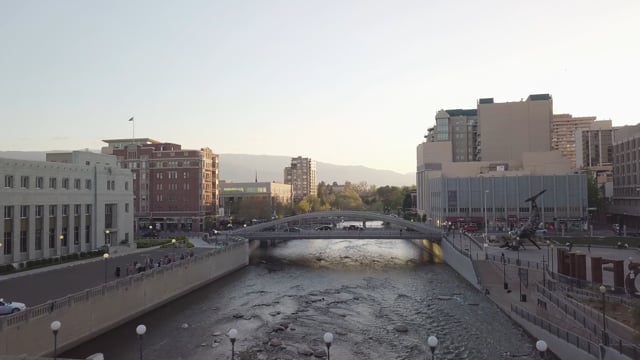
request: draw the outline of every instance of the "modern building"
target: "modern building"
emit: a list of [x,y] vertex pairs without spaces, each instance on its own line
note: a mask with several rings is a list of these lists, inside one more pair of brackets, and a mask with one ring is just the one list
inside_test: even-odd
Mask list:
[[316,161],[309,158],[303,158],[299,156],[291,159],[291,166],[284,168],[284,184],[290,184],[292,188],[292,197],[295,202],[302,200],[305,196],[312,195],[317,195],[316,166]]
[[476,109],[453,109],[451,110],[440,110],[436,115],[436,126],[429,129],[427,137],[433,139],[430,141],[450,141],[452,144],[452,158],[454,162],[459,162],[476,161],[478,158],[478,145],[477,140],[478,133],[477,124],[478,118]]
[[31,161],[0,158],[0,176],[3,180],[3,185],[0,189],[4,219],[0,224],[0,231],[3,235],[0,253],[0,264],[20,263],[28,261],[96,250],[106,245],[133,244],[133,180],[131,171],[118,168],[115,156],[76,151],[69,153],[47,154],[47,162]]
[[526,100],[514,102],[496,103],[493,98],[480,99],[477,104],[478,122],[478,152],[477,161],[506,161],[518,163],[522,160],[522,154],[526,152],[544,152],[552,150],[551,143],[551,125],[553,114],[553,102],[551,96],[547,94],[530,95]]
[[[571,163],[557,151],[551,151],[552,99],[548,94],[529,96],[526,101],[501,103],[496,103],[491,99],[479,99],[476,110],[455,110],[439,111],[436,116],[436,126],[429,129],[425,142],[417,146],[417,212],[433,222],[440,224],[447,222],[471,223],[482,226],[485,219],[490,227],[504,228],[516,226],[529,216],[529,204],[523,201],[543,189],[548,191],[539,202],[544,208],[544,222],[553,221],[556,227],[574,228],[582,226],[587,213],[587,202],[586,175],[573,174]],[[452,121],[451,113],[457,111],[459,122]]]
[[570,114],[554,114],[552,122],[552,131],[551,135],[552,141],[552,149],[560,151],[563,156],[570,160],[572,164],[576,164],[576,151],[578,144],[576,140],[577,133],[582,129],[589,129],[595,121],[597,117],[574,117]]
[[578,129],[576,132],[575,150],[576,156],[576,168],[581,172],[589,174],[595,177],[598,185],[603,196],[610,199],[613,195],[613,140],[614,130],[612,127],[611,120],[604,120],[602,121],[596,121],[587,129]]
[[614,132],[613,149],[613,196],[612,203],[609,208],[609,212],[612,217],[611,222],[619,224],[623,228],[629,231],[640,232],[640,124],[632,126],[626,126],[617,128]]
[[133,183],[135,218],[137,231],[149,229],[177,231],[205,231],[211,226],[218,209],[218,199],[219,167],[218,156],[208,148],[194,149],[184,149],[178,144],[163,142],[147,138],[137,138],[135,139],[124,139],[102,140],[109,145],[102,148],[103,153],[116,155],[118,167],[130,170],[133,174]]
[[244,183],[220,182],[220,203],[225,210],[225,216],[232,216],[237,215],[243,206],[243,204],[254,208],[256,216],[252,217],[269,218],[275,216],[282,215],[277,213],[278,206],[289,206],[291,203],[291,198],[292,194],[291,185],[287,184],[272,182],[248,182]]

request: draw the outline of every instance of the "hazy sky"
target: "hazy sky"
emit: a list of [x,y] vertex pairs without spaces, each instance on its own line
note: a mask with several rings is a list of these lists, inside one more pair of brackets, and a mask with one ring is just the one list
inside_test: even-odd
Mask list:
[[493,97],[497,102],[517,101],[534,93],[550,93],[554,99],[554,112],[613,120],[614,125],[637,124],[640,75],[640,1],[545,0],[389,1],[360,0],[220,1],[101,0],[53,1],[0,0],[0,150],[49,150],[100,149],[103,139],[132,137],[130,117],[135,116],[135,136],[182,144],[186,148],[210,147],[214,152],[306,156],[319,161],[409,172],[416,170],[416,149],[440,108],[474,108],[478,98]]

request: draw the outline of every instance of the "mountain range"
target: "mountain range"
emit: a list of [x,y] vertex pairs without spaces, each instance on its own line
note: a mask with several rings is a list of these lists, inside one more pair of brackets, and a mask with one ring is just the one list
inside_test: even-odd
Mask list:
[[[284,168],[290,165],[291,157],[285,156],[238,154],[219,154],[220,179],[232,182],[251,182],[257,180],[262,182],[267,181],[284,182]],[[388,170],[383,170],[354,165],[338,165],[317,161],[317,182],[323,181],[330,184],[334,182],[342,185],[347,181],[355,184],[365,182],[370,185],[383,186],[410,186],[415,184],[415,173],[409,173],[403,174]],[[14,159],[44,161],[46,157],[46,152],[30,151],[0,151],[0,157]]]

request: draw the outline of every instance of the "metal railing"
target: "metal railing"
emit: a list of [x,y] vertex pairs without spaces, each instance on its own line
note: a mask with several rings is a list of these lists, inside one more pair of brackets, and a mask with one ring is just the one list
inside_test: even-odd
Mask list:
[[[594,309],[583,304],[578,303],[572,300],[567,301],[559,297],[537,283],[537,291],[559,308],[565,314],[569,316],[584,327],[588,331],[597,338],[603,337],[602,318],[602,313]],[[618,350],[619,352],[628,356],[635,360],[640,360],[640,347],[626,342],[621,338],[615,334],[611,333],[610,328],[605,337],[608,339],[610,345]]]
[[21,324],[30,320],[40,318],[48,315],[58,310],[71,307],[76,303],[89,302],[92,298],[105,296],[114,291],[120,288],[130,286],[132,283],[144,281],[145,278],[149,278],[167,271],[171,271],[182,266],[203,261],[213,256],[230,251],[230,250],[245,244],[245,240],[233,243],[223,248],[219,248],[207,253],[175,261],[157,268],[153,268],[141,273],[134,274],[124,278],[115,280],[99,286],[68,295],[62,298],[56,299],[24,310],[11,315],[0,317],[0,331]]
[[575,346],[576,347],[592,355],[597,358],[600,356],[599,345],[596,344],[576,334],[561,328],[513,304],[511,304],[511,311],[513,312],[522,318],[550,333],[560,339]]

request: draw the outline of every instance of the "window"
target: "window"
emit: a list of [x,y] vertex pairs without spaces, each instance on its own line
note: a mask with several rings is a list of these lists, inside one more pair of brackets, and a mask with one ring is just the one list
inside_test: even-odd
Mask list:
[[4,255],[9,255],[13,252],[11,250],[13,249],[11,248],[12,242],[12,232],[8,231],[5,231],[4,234],[4,242],[3,247],[4,251]]
[[92,206],[91,204],[87,204],[85,207],[85,214],[87,215],[91,215],[92,213]]
[[128,191],[129,189],[128,185],[128,181],[125,181],[125,190]]
[[125,203],[125,212],[128,213],[129,213],[129,203]]
[[112,180],[111,182],[112,184],[111,183],[111,188],[114,192],[116,189],[115,180]]
[[36,177],[36,181],[35,186],[37,189],[41,189],[43,188],[44,178],[42,177]]
[[56,189],[57,187],[57,178],[53,177],[51,178],[49,178],[49,188],[52,189]]
[[49,248],[51,248],[51,249],[56,247],[55,236],[55,230],[54,228],[50,228],[49,231]]
[[12,219],[13,217],[13,206],[4,206],[4,219]]
[[68,190],[69,188],[69,178],[63,178],[62,181],[62,188]]
[[81,189],[81,179],[74,179],[74,189],[79,190]]
[[69,205],[62,205],[62,216],[68,216],[69,214]]
[[85,243],[88,244],[90,243],[91,237],[91,226],[87,225],[85,228]]
[[90,179],[86,179],[85,182],[85,189],[90,190],[91,190],[92,186],[92,180]]
[[43,214],[43,205],[36,205],[35,208],[35,214],[36,218],[41,218]]
[[111,182],[109,181],[107,181],[107,190],[111,190]]
[[26,253],[27,251],[27,231],[23,230],[21,231],[20,232],[20,252],[22,253]]
[[22,219],[28,218],[29,216],[29,205],[23,205],[21,206],[20,207],[20,214]]
[[36,229],[35,232],[35,250],[42,250],[42,229]]
[[75,204],[74,207],[74,215],[77,216],[81,215],[81,205],[79,204]]
[[80,227],[76,225],[75,227],[74,225],[74,245],[79,245],[80,241],[79,228]]
[[25,188],[25,189],[29,188],[29,176],[21,176],[21,188]]
[[5,175],[5,180],[4,187],[9,188],[13,188],[14,186],[14,179],[12,175]]
[[56,217],[57,215],[57,206],[55,205],[49,205],[49,216],[52,217]]
[[66,247],[68,244],[68,231],[66,227],[63,227],[62,229],[62,233],[60,236],[61,242],[63,247]]

